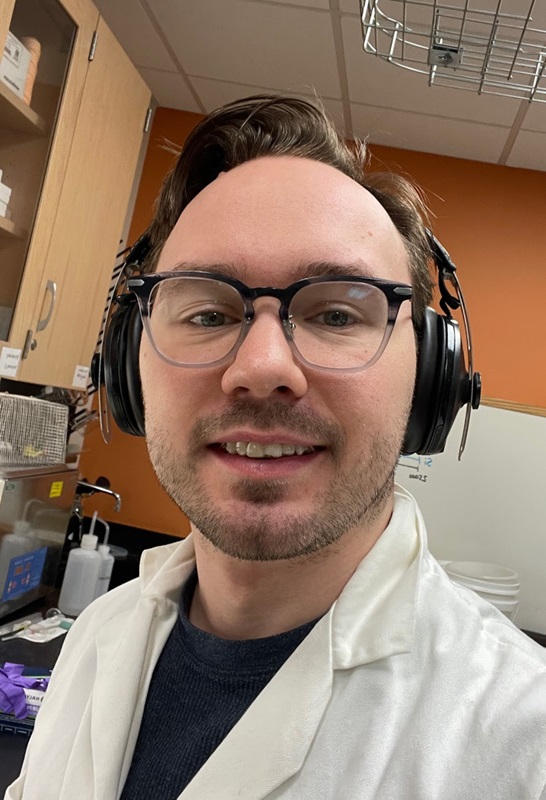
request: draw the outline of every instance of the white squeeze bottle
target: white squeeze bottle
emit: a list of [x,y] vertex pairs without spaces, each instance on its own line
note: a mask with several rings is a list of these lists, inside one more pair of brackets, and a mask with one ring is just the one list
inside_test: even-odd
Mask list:
[[102,519],[98,517],[98,521],[102,523],[105,529],[105,533],[103,543],[98,546],[98,551],[101,558],[101,563],[96,588],[95,597],[99,597],[107,592],[109,588],[113,568],[115,560],[108,545],[109,531],[109,525]]
[[72,549],[69,555],[58,604],[60,611],[69,616],[78,616],[83,610],[88,605],[94,600],[102,560],[102,556],[96,550],[98,537],[92,533],[96,520],[96,512],[91,523],[90,533],[82,535],[81,547]]

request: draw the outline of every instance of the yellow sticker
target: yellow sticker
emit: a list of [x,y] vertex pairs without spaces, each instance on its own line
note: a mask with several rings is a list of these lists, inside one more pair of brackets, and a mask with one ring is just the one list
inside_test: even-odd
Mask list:
[[49,497],[52,498],[60,497],[62,494],[64,483],[63,481],[52,482]]

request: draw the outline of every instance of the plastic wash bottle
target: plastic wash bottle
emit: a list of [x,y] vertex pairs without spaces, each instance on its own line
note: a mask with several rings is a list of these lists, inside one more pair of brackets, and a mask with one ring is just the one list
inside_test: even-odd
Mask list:
[[113,568],[115,560],[108,545],[109,531],[109,524],[98,516],[97,521],[101,522],[104,527],[105,531],[103,543],[98,546],[98,551],[101,558],[101,562],[96,589],[95,597],[99,597],[107,592],[109,588]]
[[58,604],[59,608],[64,614],[74,617],[79,615],[87,605],[91,603],[95,597],[100,568],[102,563],[102,557],[96,549],[98,539],[96,535],[89,533],[82,536],[81,547],[70,550]]

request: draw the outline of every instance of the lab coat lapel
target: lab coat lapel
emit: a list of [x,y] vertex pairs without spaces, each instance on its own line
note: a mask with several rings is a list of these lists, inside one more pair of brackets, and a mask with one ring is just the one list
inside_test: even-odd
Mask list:
[[95,792],[94,796],[108,800],[119,797],[129,770],[137,740],[148,690],[153,671],[177,617],[180,589],[195,565],[193,543],[190,536],[185,541],[144,552],[141,563],[141,582],[144,589],[136,607],[127,617],[127,625],[120,636],[120,619],[112,619],[112,630],[107,623],[97,636],[97,673],[102,678],[96,682],[91,702],[91,739]]
[[172,625],[164,625],[162,636],[152,635],[152,629],[160,623],[171,619],[174,625],[177,612],[176,604],[164,598],[143,596],[139,601],[137,610],[128,617],[127,627],[121,636],[113,636],[105,625],[97,640],[97,672],[102,678],[96,684],[91,701],[91,740],[95,790],[94,796],[98,798],[118,798],[129,768],[137,738],[149,683],[153,670],[170,632]]
[[241,719],[219,746],[177,800],[202,800],[207,797],[216,800],[261,800],[299,770],[311,745],[317,729],[331,696],[333,676],[331,657],[331,615],[327,614],[314,628],[252,704]]

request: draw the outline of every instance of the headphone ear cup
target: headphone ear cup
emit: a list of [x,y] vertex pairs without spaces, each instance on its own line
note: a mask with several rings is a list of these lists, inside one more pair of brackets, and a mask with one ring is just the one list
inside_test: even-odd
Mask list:
[[431,410],[434,400],[438,356],[437,315],[433,309],[427,307],[418,339],[418,352],[415,385],[412,406],[401,454],[421,453],[424,443],[428,437],[429,421],[431,417]]
[[105,334],[103,348],[104,381],[109,405],[116,423],[123,432],[138,436],[144,436],[145,430],[141,386],[138,364],[138,358],[142,326],[136,302],[128,302],[117,309],[111,319]]
[[447,438],[459,411],[469,398],[469,376],[465,366],[460,330],[457,321],[438,314],[431,308],[427,308],[420,337],[416,379],[412,408],[402,452],[406,454],[416,453],[430,456],[444,451]]
[[143,327],[137,303],[134,303],[132,311],[127,320],[126,339],[127,347],[125,365],[127,395],[128,399],[127,409],[130,420],[131,434],[138,436],[145,436],[145,423],[142,390],[139,368],[139,353]]

